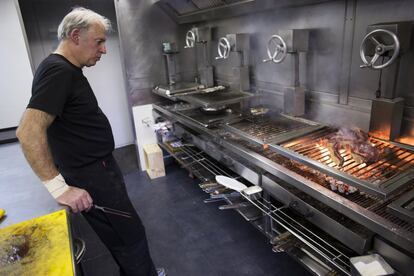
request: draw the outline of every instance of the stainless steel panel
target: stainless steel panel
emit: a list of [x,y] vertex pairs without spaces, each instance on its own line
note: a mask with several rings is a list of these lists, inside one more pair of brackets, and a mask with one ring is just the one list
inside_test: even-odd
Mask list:
[[386,140],[394,140],[400,136],[400,131],[403,117],[404,99],[402,98],[390,99],[380,98],[373,100],[372,105],[370,125],[370,134],[375,137]]
[[414,190],[411,191],[405,194],[387,206],[387,211],[414,225]]
[[377,252],[396,270],[404,275],[411,275],[413,267],[414,261],[413,250],[408,254],[401,251],[379,237],[375,237],[373,244],[373,249]]
[[284,39],[284,40],[286,44],[288,52],[290,53],[295,52],[304,52],[308,51],[309,47],[309,30],[303,29],[293,29],[289,30],[280,30],[276,32]]

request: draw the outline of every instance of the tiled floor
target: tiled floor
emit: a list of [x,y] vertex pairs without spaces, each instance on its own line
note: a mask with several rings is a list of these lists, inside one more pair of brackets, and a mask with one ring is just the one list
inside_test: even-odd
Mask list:
[[[169,276],[231,276],[250,275],[254,276],[267,275],[310,275],[307,271],[292,259],[283,253],[276,254],[271,251],[271,247],[265,237],[256,229],[235,212],[231,210],[222,211],[218,209],[219,203],[202,203],[208,196],[197,187],[198,181],[188,177],[188,173],[173,163],[167,167],[167,176],[151,181],[144,172],[135,171],[125,176],[128,190],[131,199],[142,219],[146,228],[151,253],[156,266],[162,266],[166,268]],[[117,269],[109,254],[84,221],[77,217],[72,224],[87,242],[87,251],[82,263],[84,275],[118,275]],[[1,162],[11,162],[17,157],[21,163],[22,157],[17,146],[6,146],[0,147],[0,155],[6,153],[8,158],[0,158],[0,168],[4,166]],[[19,171],[22,176],[27,175],[28,166],[24,165]],[[0,179],[7,180],[7,171],[0,170]]]

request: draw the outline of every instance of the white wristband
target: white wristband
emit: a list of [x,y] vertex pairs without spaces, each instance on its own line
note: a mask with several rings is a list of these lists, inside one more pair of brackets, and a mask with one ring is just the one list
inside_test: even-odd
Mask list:
[[47,181],[42,181],[49,192],[55,199],[57,198],[69,189],[69,187],[66,183],[62,175],[60,174],[58,175],[52,179]]

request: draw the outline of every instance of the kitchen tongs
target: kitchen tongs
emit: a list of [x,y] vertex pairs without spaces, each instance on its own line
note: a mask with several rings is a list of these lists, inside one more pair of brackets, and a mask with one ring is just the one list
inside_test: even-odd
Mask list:
[[107,207],[105,207],[99,206],[95,204],[92,206],[96,209],[101,211],[105,213],[121,216],[128,218],[132,218],[131,213],[114,209]]

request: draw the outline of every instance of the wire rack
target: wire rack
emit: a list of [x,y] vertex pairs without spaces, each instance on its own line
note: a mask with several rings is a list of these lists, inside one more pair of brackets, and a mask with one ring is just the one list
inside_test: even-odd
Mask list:
[[300,223],[286,212],[287,206],[277,207],[267,200],[263,198],[257,200],[253,200],[241,193],[243,197],[260,210],[275,223],[284,229],[289,232],[304,244],[310,248],[322,257],[328,262],[346,275],[350,275],[350,256],[346,253],[337,248],[324,238],[313,232],[306,226]]

